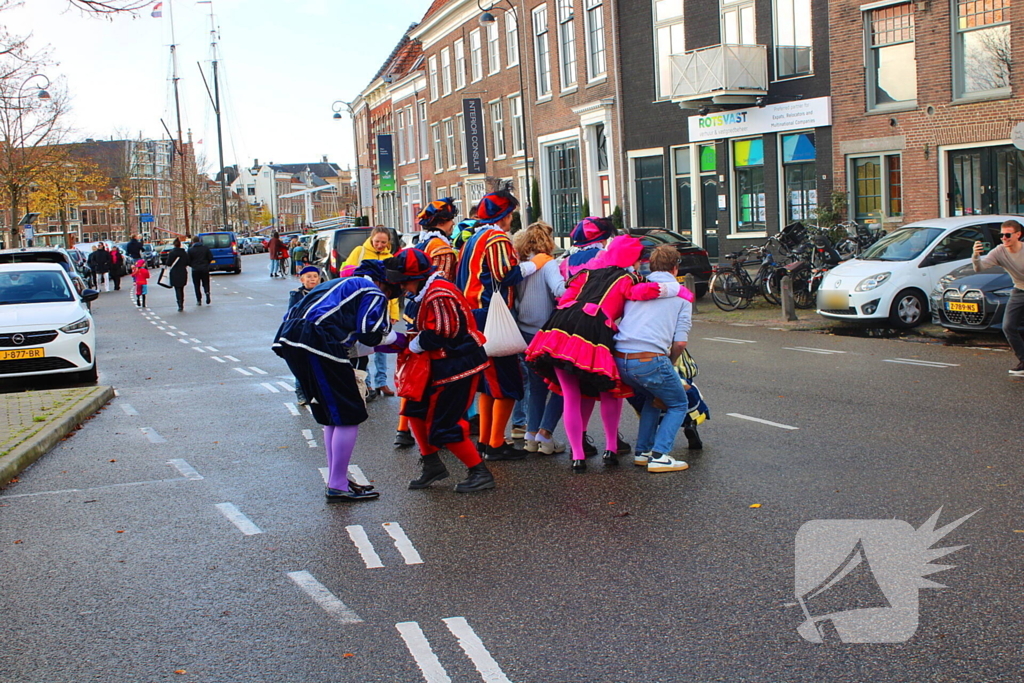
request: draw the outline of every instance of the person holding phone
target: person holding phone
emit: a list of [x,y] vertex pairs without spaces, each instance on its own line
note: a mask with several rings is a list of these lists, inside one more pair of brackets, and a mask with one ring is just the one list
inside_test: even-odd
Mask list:
[[972,265],[975,273],[996,266],[1002,267],[1010,276],[1014,286],[1007,304],[1002,323],[1002,330],[1018,361],[1017,365],[1009,370],[1009,374],[1016,376],[1024,376],[1024,336],[1019,329],[1024,318],[1024,241],[1024,227],[1017,220],[1006,220],[1000,227],[1000,243],[983,257],[984,245],[981,241],[975,241],[972,258]]

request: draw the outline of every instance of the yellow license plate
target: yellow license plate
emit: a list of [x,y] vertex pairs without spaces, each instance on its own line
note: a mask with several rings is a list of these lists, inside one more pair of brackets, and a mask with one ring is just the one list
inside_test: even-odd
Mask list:
[[843,309],[849,308],[849,300],[847,291],[825,291],[821,293],[822,308],[830,310]]
[[955,302],[947,302],[946,304],[947,310],[951,311],[975,313],[979,311],[979,306],[977,303]]
[[20,348],[18,349],[0,349],[0,361],[5,360],[16,360],[41,358],[45,357],[45,350],[42,348]]

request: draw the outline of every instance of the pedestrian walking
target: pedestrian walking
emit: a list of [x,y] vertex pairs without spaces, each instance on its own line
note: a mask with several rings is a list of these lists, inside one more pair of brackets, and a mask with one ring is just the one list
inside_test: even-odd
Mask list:
[[143,245],[139,238],[139,234],[132,234],[131,238],[125,247],[125,253],[128,258],[129,264],[133,264],[143,258]]
[[623,399],[633,393],[622,381],[613,356],[616,321],[621,317],[626,300],[642,300],[679,295],[679,283],[644,283],[634,271],[644,248],[639,239],[628,236],[618,236],[609,243],[608,248],[571,279],[554,313],[533,339],[527,350],[527,360],[564,399],[564,422],[572,454],[572,472],[581,473],[587,470],[582,435],[598,398],[601,402],[601,414],[606,444],[605,463],[617,462],[618,430]]
[[363,261],[351,276],[322,283],[305,295],[299,304],[288,311],[275,339],[273,350],[284,359],[309,401],[309,407],[315,420],[323,426],[328,469],[328,481],[325,496],[328,503],[377,499],[380,493],[348,481],[348,469],[358,436],[358,426],[369,417],[350,357],[357,343],[369,347],[396,343],[398,338],[389,325],[388,299],[396,297],[400,290],[387,282],[384,267],[379,261]]
[[[642,301],[628,301],[614,338],[616,363],[622,379],[644,399],[636,442],[634,464],[644,466],[653,474],[688,469],[688,463],[671,457],[676,435],[687,418],[689,403],[686,388],[675,367],[675,361],[686,349],[691,323],[693,294],[682,287],[679,297]],[[673,245],[661,245],[650,253],[650,281],[657,283],[674,283],[678,274],[679,254]],[[687,439],[699,441],[695,426],[687,426]],[[605,466],[618,465],[616,456],[605,453]]]
[[207,306],[211,303],[210,280],[210,270],[215,261],[212,251],[207,245],[203,243],[199,236],[194,236],[188,251],[188,264],[190,268],[197,306],[203,306],[203,293],[205,293],[205,299]]
[[[342,266],[358,266],[363,260],[382,260],[392,256],[391,247],[391,232],[383,226],[378,226],[373,228],[367,240],[360,246],[354,248],[349,254]],[[380,353],[373,353],[374,374],[370,384],[370,393],[368,397],[371,401],[380,396],[395,396],[388,384],[387,366],[388,354]],[[397,299],[389,302],[389,314],[391,325],[396,324],[399,320],[399,303]]]
[[142,258],[136,261],[132,276],[136,301],[136,306],[144,308],[147,306],[146,299],[148,292],[148,282],[150,278],[150,272]]
[[94,275],[97,290],[102,286],[105,291],[110,291],[108,276],[110,269],[110,256],[106,248],[105,244],[101,242],[89,256],[88,261],[90,267]]
[[[543,378],[532,367],[526,366],[526,417],[523,421],[524,429],[525,449],[529,452],[540,452],[546,455],[565,452],[565,445],[554,441],[553,432],[563,412],[563,401],[561,395],[551,392]],[[534,275],[517,285],[516,320],[525,340],[528,344],[555,311],[555,303],[565,292],[566,284],[561,274],[559,261],[553,260],[546,264]],[[513,236],[513,244],[521,261],[528,261],[538,254],[553,254],[554,248],[551,225],[537,221]],[[513,430],[517,420],[513,416]]]
[[184,290],[188,280],[188,274],[187,270],[188,262],[188,253],[181,246],[181,242],[180,238],[175,238],[173,242],[173,248],[168,252],[169,274],[169,281],[175,292],[178,312],[184,311]]
[[1000,243],[983,257],[984,244],[978,240],[973,244],[972,265],[975,272],[996,266],[1000,266],[1010,275],[1013,286],[1002,320],[1002,331],[1017,359],[1017,365],[1009,370],[1009,374],[1016,376],[1024,376],[1024,334],[1021,330],[1021,326],[1024,321],[1024,240],[1024,228],[1021,223],[1015,220],[1006,220],[1000,227]]
[[109,251],[110,263],[109,277],[114,286],[115,291],[120,291],[120,281],[128,272],[127,263],[124,255],[117,246],[112,246]]
[[277,231],[273,231],[270,240],[268,241],[267,248],[270,261],[270,278],[285,277],[283,266],[284,262],[287,257],[287,251],[285,245],[280,239]]
[[[508,235],[519,201],[507,188],[483,196],[477,208],[477,218],[480,224],[460,253],[456,284],[463,292],[472,309],[479,329],[484,327],[491,302],[495,296],[503,298],[511,311],[514,306],[514,287],[552,259],[550,255],[538,254],[530,261],[520,263]],[[523,379],[517,354],[503,357],[493,357],[481,383],[482,392],[478,401],[480,443],[486,460],[518,460],[526,457],[526,451],[505,442],[505,432],[516,400],[523,398]]]
[[399,284],[412,298],[410,315],[415,333],[403,354],[403,363],[424,364],[427,382],[410,392],[406,388],[402,413],[408,420],[421,454],[421,476],[409,483],[409,489],[421,489],[450,475],[439,456],[440,449],[447,448],[468,468],[468,477],[454,488],[456,492],[464,493],[494,488],[494,479],[470,438],[465,414],[474,399],[481,373],[488,364],[487,355],[483,349],[484,337],[478,330],[469,305],[459,289],[444,277],[423,251],[411,247],[384,261],[389,282]]

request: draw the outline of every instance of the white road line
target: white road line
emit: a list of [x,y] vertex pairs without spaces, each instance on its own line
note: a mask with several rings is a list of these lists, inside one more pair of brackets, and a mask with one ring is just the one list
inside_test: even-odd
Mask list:
[[371,484],[362,471],[360,467],[356,465],[349,465],[348,470],[348,474],[351,480],[362,486],[367,486]]
[[305,430],[301,430],[301,433],[304,439],[313,439],[312,430],[308,429],[303,429]]
[[191,340],[192,342],[197,344],[201,343],[201,341],[197,339],[193,338],[191,338]]
[[210,356],[209,358],[221,363],[225,363],[227,362],[223,359],[219,357],[215,356]]
[[753,327],[756,325],[749,323],[730,323],[731,326],[746,327]]
[[249,296],[247,296],[248,299],[253,300],[253,297]]
[[451,679],[435,654],[417,622],[403,622],[395,624],[397,629],[423,675],[426,683],[451,683]]
[[151,321],[150,320],[151,324],[157,325],[157,322],[155,321]]
[[236,367],[232,369],[243,375],[248,376],[252,376],[253,373],[250,372],[242,368]]
[[784,350],[789,350],[812,353],[828,355],[835,354],[844,354],[847,352],[839,350],[823,349],[811,347],[783,347]]
[[175,330],[178,329],[174,326],[168,326],[169,329]]
[[394,539],[396,548],[403,557],[407,565],[418,564],[422,564],[423,560],[398,522],[383,523],[384,530]]
[[280,393],[280,390],[276,387],[269,383],[261,383],[261,386],[265,388],[272,393]]
[[240,362],[240,360],[235,357],[227,355],[224,356],[224,357],[229,360],[235,362]]
[[138,416],[139,414],[136,409],[127,403],[120,403],[119,405],[125,414],[129,416]]
[[480,639],[470,626],[464,617],[454,617],[443,619],[449,630],[457,637],[459,644],[473,662],[483,679],[487,683],[511,683],[500,667],[487,650]]
[[197,346],[193,346],[192,349],[192,350],[203,353],[206,353],[205,349],[201,348]]
[[245,535],[254,535],[264,533],[261,529],[248,518],[232,503],[221,503],[214,506]]
[[165,334],[174,337],[176,336],[174,332],[166,331]]
[[140,428],[142,432],[151,443],[165,443],[166,439],[159,434],[153,429],[148,427]]
[[331,616],[343,624],[355,624],[363,621],[356,613],[335,596],[324,586],[319,582],[307,571],[287,572],[288,577],[294,582]]
[[704,338],[704,340],[709,341],[713,341],[726,343],[739,344],[753,344],[757,341],[749,340],[726,338],[716,337],[714,338]]
[[786,425],[740,414],[733,413],[729,413],[726,415],[733,417],[763,424],[789,430],[798,430],[798,427]]
[[215,348],[211,346],[206,346],[206,349],[210,351],[215,353],[219,352],[218,349]]
[[[328,482],[328,467],[320,467],[318,469],[320,473],[325,484],[329,483]],[[351,471],[351,465],[350,467],[350,473]]]
[[289,385],[288,383],[282,382],[281,383],[280,381],[276,383],[287,391],[294,391],[295,387],[294,384]]
[[183,459],[173,459],[166,462],[180,472],[186,479],[193,480],[201,480],[204,478]]
[[271,303],[267,303],[264,305],[273,307],[275,305]]
[[377,554],[364,529],[361,525],[350,525],[345,528],[357,549],[367,568],[383,568],[384,566],[380,558]]
[[184,344],[188,344],[189,342],[188,340],[179,338],[178,341]]
[[158,326],[158,330],[165,331],[165,328],[161,326]]
[[178,331],[177,334],[183,336],[188,336],[188,334],[187,333],[182,331]]
[[297,407],[294,403],[284,403],[285,406],[289,411],[292,415],[296,416],[301,415]]
[[265,371],[257,367],[252,366],[248,366],[248,368],[257,374],[264,375],[269,374]]
[[960,364],[954,364],[919,360],[913,359],[898,358],[894,359],[883,359],[883,362],[887,362],[920,366],[937,368],[956,367],[960,367]]

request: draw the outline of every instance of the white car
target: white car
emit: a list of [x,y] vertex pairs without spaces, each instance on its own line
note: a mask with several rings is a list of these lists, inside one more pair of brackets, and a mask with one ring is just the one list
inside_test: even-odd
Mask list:
[[91,383],[97,381],[96,352],[96,337],[93,320],[86,304],[99,296],[96,290],[86,289],[79,295],[65,269],[53,263],[0,264],[0,380],[42,375],[66,374],[73,383]]
[[1018,215],[975,215],[950,218],[931,219],[906,225],[884,236],[857,258],[843,263],[832,269],[823,280],[817,294],[818,313],[826,318],[852,320],[875,321],[897,328],[910,328],[929,320],[928,296],[939,279],[951,271],[970,262],[975,240],[983,242],[987,251],[999,242],[998,235],[1000,224],[1006,220],[1024,220]]

